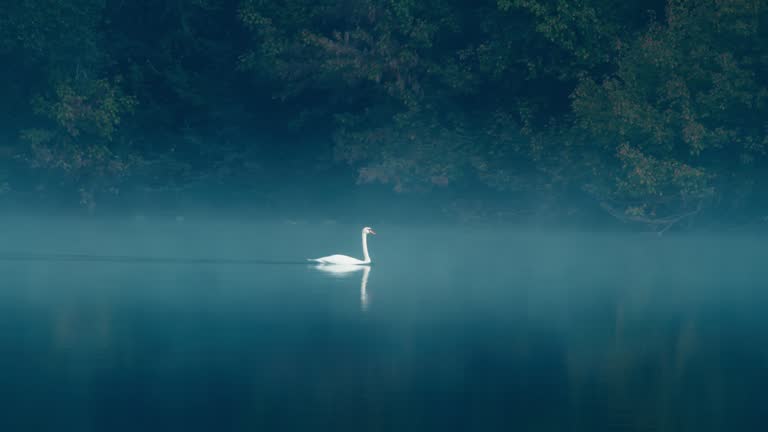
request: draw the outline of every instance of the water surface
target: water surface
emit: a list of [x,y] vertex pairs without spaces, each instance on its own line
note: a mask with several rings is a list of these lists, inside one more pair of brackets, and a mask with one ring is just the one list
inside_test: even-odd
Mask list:
[[379,233],[371,242],[372,269],[330,273],[301,262],[305,257],[336,253],[359,255],[359,227],[327,225],[172,222],[73,224],[67,228],[9,230],[0,261],[3,278],[0,291],[0,429],[101,431],[170,430],[516,430],[559,431],[764,430],[764,388],[768,381],[768,315],[764,239],[746,235],[669,236],[662,238],[634,234],[552,233],[489,229],[375,227]]

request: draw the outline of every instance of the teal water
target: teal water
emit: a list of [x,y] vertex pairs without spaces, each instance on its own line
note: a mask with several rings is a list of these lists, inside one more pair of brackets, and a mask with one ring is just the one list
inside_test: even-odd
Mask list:
[[768,416],[764,401],[768,372],[768,291],[763,238],[748,235],[666,236],[594,233],[544,233],[488,229],[378,227],[370,246],[375,262],[371,269],[344,273],[326,273],[300,261],[305,257],[334,253],[359,254],[359,227],[225,224],[74,225],[64,230],[22,228],[7,233],[8,242],[0,255],[0,430],[136,431],[141,430],[391,430],[682,431],[763,430]]

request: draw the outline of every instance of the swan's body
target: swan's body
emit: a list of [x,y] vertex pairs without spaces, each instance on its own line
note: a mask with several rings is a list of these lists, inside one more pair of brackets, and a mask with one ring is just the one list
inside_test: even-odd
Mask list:
[[325,265],[368,265],[371,263],[371,259],[369,255],[367,243],[367,235],[371,234],[375,235],[375,233],[369,226],[362,229],[362,246],[364,259],[362,260],[344,255],[337,254],[313,259],[307,259],[310,261]]
[[344,265],[366,265],[371,263],[370,259],[362,260],[344,255],[336,254],[328,256],[310,260],[321,264]]

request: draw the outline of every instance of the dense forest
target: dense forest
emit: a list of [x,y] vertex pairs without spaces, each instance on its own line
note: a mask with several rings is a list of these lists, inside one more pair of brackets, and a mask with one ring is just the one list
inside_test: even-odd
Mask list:
[[440,196],[444,207],[456,213],[512,220],[520,217],[605,218],[657,230],[706,223],[764,223],[768,214],[767,159],[768,127],[768,3],[761,0],[660,0],[629,2],[613,0],[283,0],[20,0],[0,6],[0,198],[12,203],[48,202],[91,209],[148,194],[226,191],[254,201],[269,200],[291,187],[296,197],[319,188],[382,192],[415,198]]

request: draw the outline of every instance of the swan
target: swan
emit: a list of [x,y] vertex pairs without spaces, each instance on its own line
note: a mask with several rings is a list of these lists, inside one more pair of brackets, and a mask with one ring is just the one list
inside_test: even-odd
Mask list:
[[337,254],[313,259],[308,259],[308,261],[315,262],[326,265],[368,265],[372,262],[368,252],[367,239],[368,234],[376,235],[375,231],[369,227],[364,227],[362,230],[362,246],[364,259],[360,260],[349,256]]

